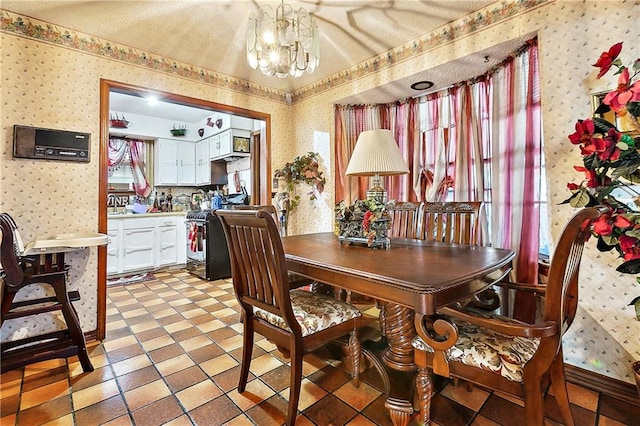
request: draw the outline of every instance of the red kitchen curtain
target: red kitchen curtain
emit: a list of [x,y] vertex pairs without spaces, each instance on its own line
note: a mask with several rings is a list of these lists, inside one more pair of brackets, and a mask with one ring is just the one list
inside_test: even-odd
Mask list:
[[149,196],[152,190],[146,176],[145,153],[145,142],[141,140],[135,140],[115,138],[110,138],[108,146],[108,167],[112,168],[116,167],[129,160],[128,162],[131,168],[135,191],[137,195],[145,198]]

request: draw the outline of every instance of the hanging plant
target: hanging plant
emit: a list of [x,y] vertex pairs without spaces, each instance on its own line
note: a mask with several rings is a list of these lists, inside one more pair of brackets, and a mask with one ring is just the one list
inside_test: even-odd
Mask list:
[[296,157],[293,162],[288,162],[281,168],[276,170],[274,174],[275,177],[283,180],[285,184],[284,190],[289,193],[289,208],[291,212],[299,203],[300,197],[296,192],[296,185],[303,183],[311,186],[311,191],[307,193],[311,201],[317,199],[319,194],[323,192],[326,181],[319,169],[319,153],[310,152],[305,155]]

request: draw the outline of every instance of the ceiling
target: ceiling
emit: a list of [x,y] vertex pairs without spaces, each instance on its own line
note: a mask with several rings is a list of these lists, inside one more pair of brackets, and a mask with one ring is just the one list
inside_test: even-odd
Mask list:
[[[2,0],[1,8],[16,13],[87,34],[122,45],[242,79],[263,86],[287,92],[293,92],[432,31],[489,5],[496,1],[438,0],[313,0],[284,1],[295,8],[303,7],[315,17],[319,28],[321,48],[320,65],[314,73],[295,78],[280,79],[263,75],[260,71],[251,69],[247,63],[245,54],[246,30],[249,14],[264,4],[278,5],[279,1],[255,0],[238,0],[74,1],[63,0],[47,1]],[[409,86],[419,80],[432,80],[436,85],[428,91],[438,90],[481,74],[502,60],[522,43],[523,37],[437,68],[426,70],[418,74],[342,100],[343,103],[384,103],[422,94]]]

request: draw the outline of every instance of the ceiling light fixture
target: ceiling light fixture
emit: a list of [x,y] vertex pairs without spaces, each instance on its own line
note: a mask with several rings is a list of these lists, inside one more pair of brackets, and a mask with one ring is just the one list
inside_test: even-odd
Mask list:
[[269,5],[261,6],[256,15],[252,12],[249,18],[247,33],[247,59],[252,69],[260,69],[264,74],[281,78],[292,77],[300,77],[304,72],[311,73],[318,67],[320,55],[318,27],[315,20],[305,9],[301,8],[296,11],[283,1],[275,10]]
[[434,86],[434,83],[430,81],[420,81],[413,83],[410,87],[415,90],[419,90],[420,91],[429,89]]

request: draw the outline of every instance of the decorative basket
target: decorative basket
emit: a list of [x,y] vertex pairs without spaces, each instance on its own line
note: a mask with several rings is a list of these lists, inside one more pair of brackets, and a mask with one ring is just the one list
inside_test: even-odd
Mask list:
[[336,217],[336,231],[340,244],[363,244],[373,248],[390,248],[390,241],[387,234],[391,224],[391,218],[389,216],[370,221],[368,233],[363,228],[364,213],[357,212],[353,216],[348,218],[344,217]]
[[115,128],[128,128],[130,122],[124,119],[110,119],[109,122],[110,127]]
[[171,129],[170,132],[172,136],[185,136],[188,132],[188,130],[186,129]]

